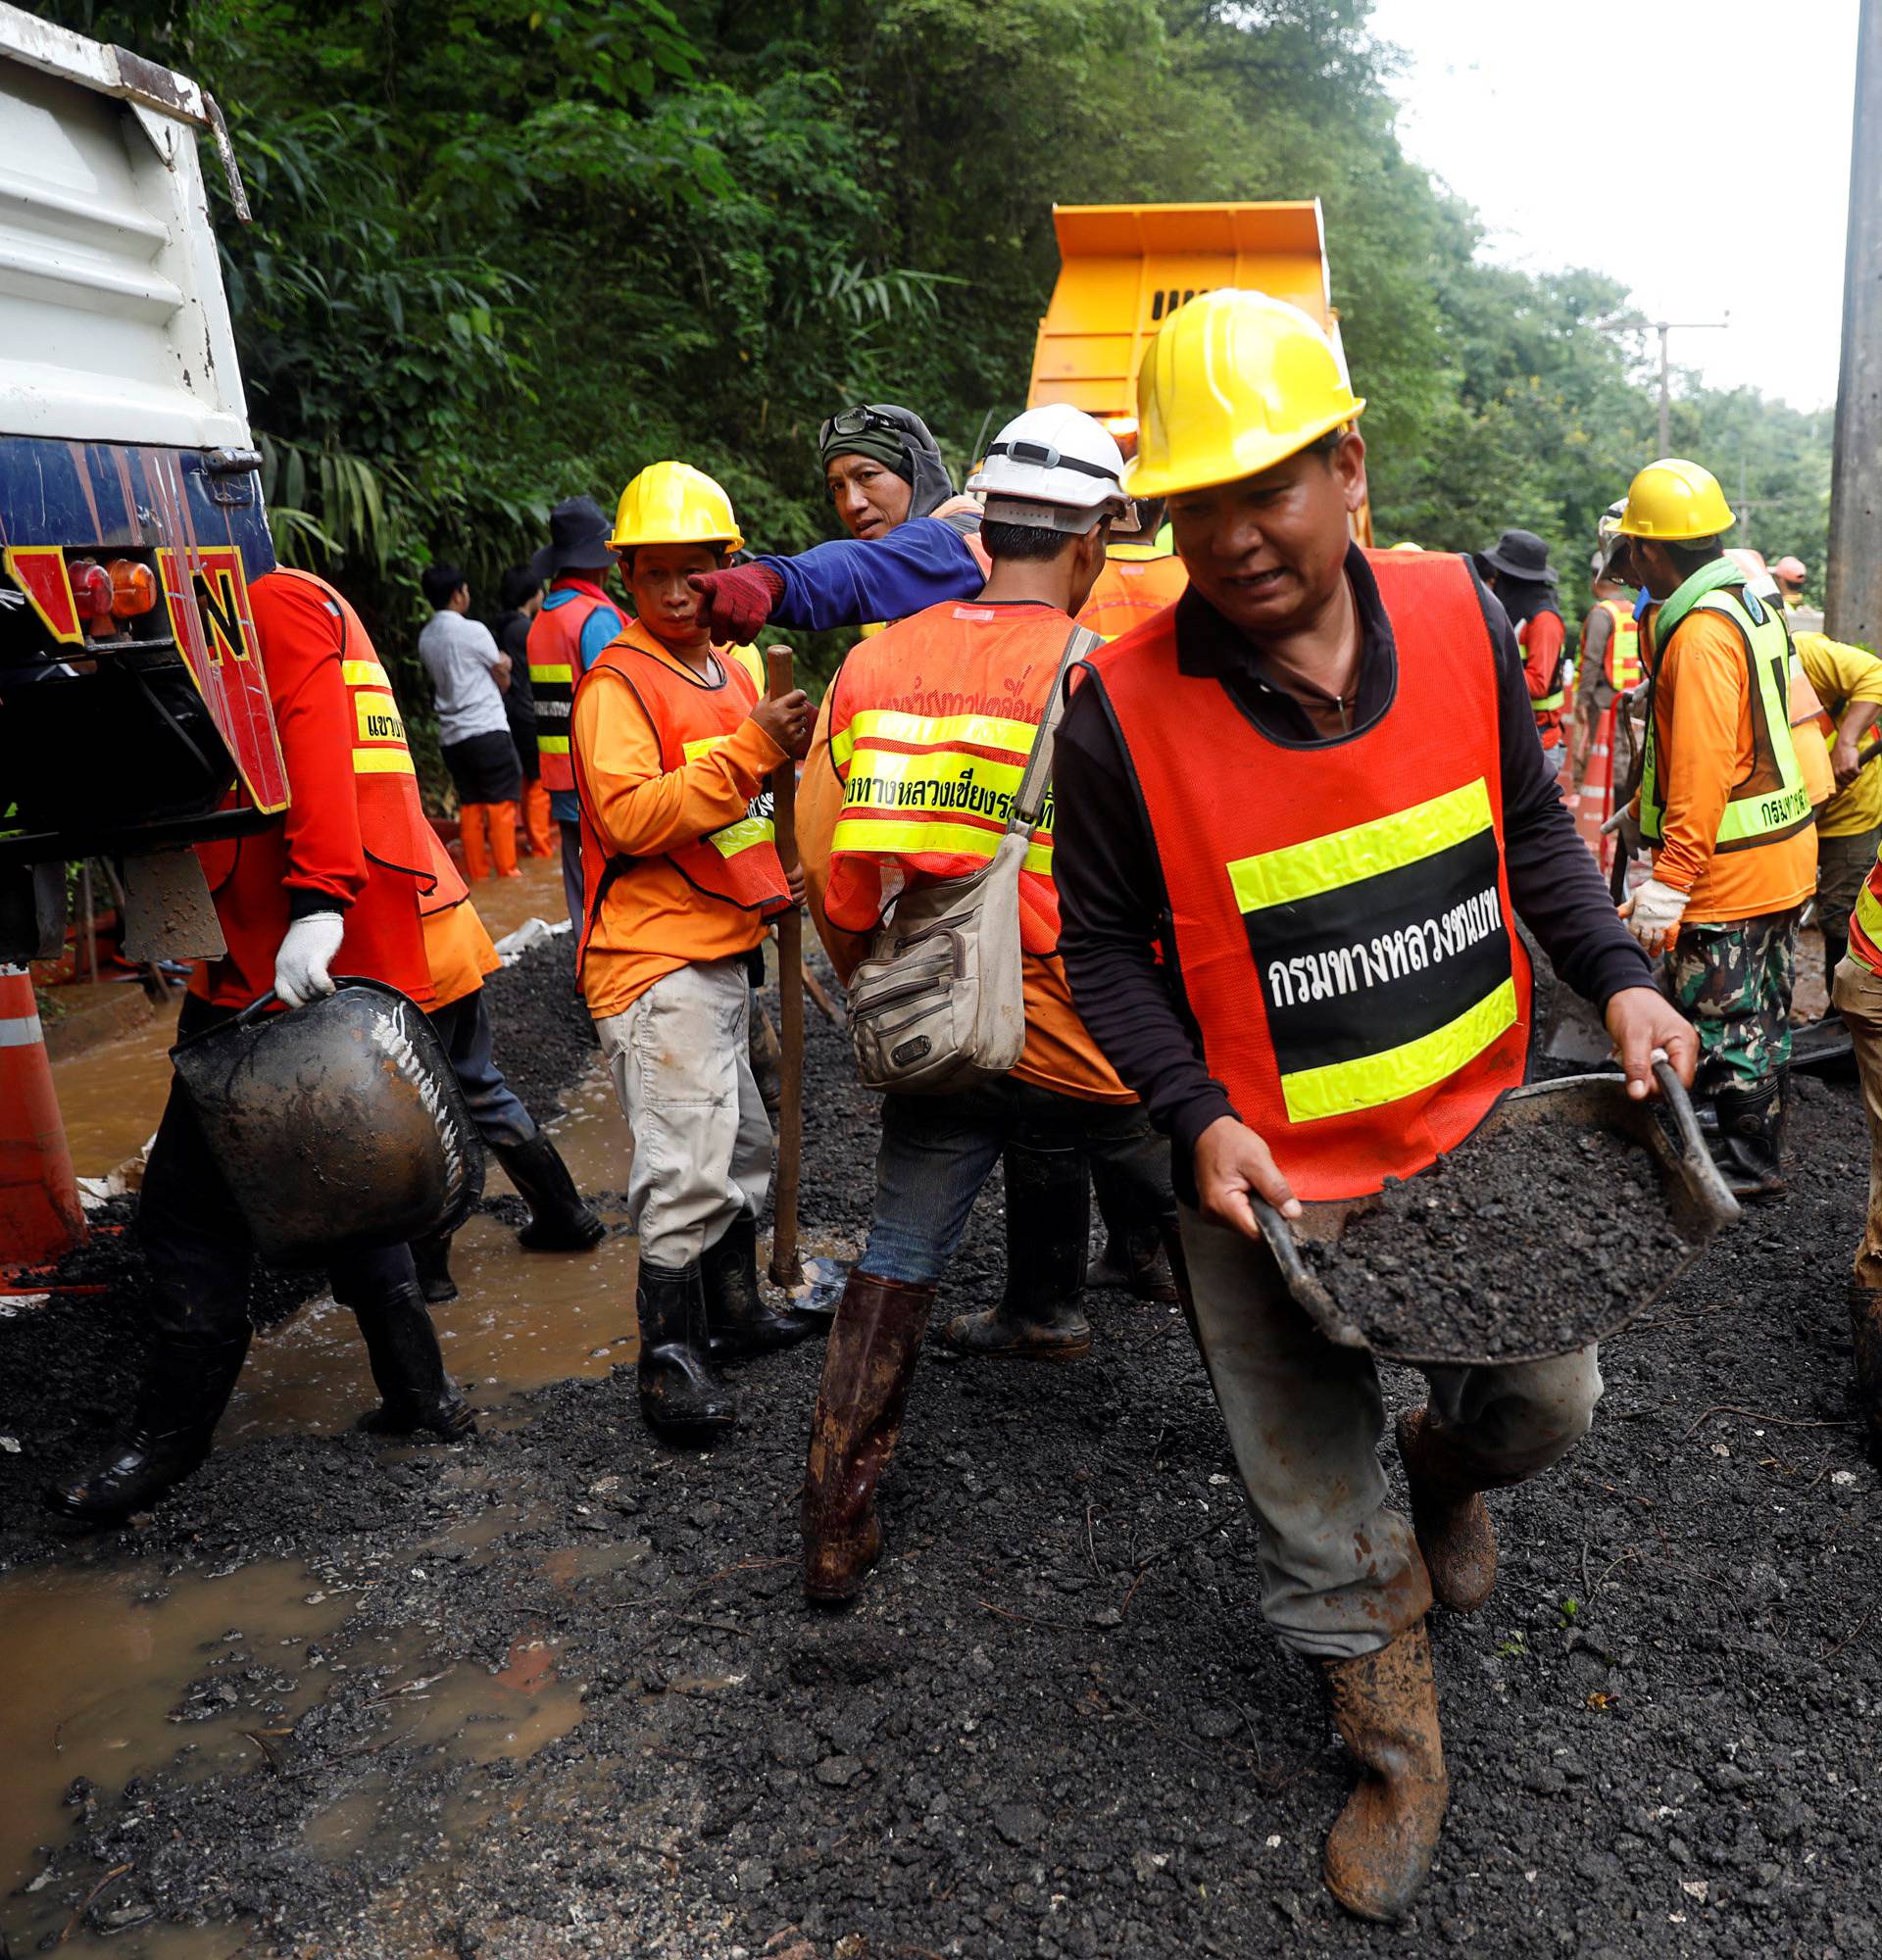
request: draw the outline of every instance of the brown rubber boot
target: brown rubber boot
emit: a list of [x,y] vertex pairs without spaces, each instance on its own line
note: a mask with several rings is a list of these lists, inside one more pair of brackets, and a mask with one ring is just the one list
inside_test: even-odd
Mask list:
[[881,1552],[881,1535],[873,1504],[875,1488],[893,1456],[935,1289],[932,1285],[907,1285],[852,1270],[831,1328],[813,1424],[801,1515],[807,1598],[834,1604],[853,1598]]
[[1407,1912],[1429,1874],[1449,1796],[1427,1630],[1422,1620],[1377,1651],[1355,1660],[1322,1662],[1335,1726],[1361,1766],[1362,1778],[1328,1835],[1322,1863],[1327,1886],[1340,1904],[1356,1916],[1372,1921],[1396,1921]]
[[1432,1592],[1436,1601],[1457,1614],[1474,1614],[1488,1599],[1496,1582],[1498,1551],[1495,1530],[1481,1494],[1484,1487],[1426,1408],[1402,1412],[1397,1421],[1397,1443],[1408,1476],[1415,1537],[1430,1576]]
[[1850,1316],[1854,1345],[1857,1397],[1865,1428],[1865,1447],[1871,1462],[1882,1468],[1882,1293],[1855,1284],[1850,1288]]

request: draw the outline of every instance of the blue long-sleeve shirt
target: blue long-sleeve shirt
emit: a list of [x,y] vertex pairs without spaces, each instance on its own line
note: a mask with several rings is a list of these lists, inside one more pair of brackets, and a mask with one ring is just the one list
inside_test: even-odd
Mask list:
[[[621,633],[624,624],[622,614],[610,604],[596,607],[583,622],[578,645],[581,673],[585,673],[608,646]],[[550,800],[552,816],[559,824],[579,822],[579,803],[577,791],[551,791]],[[553,588],[543,601],[543,611],[555,610],[577,596],[571,588]]]
[[817,546],[794,557],[763,557],[755,561],[784,580],[784,591],[769,618],[776,625],[821,629],[900,619],[932,605],[978,596],[986,577],[961,530],[944,518],[918,517],[903,523],[878,540],[839,540]]

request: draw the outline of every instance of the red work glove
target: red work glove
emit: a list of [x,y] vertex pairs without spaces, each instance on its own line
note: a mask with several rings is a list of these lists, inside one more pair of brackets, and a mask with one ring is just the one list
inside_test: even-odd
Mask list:
[[688,583],[700,599],[700,619],[714,643],[739,645],[750,641],[762,629],[785,588],[782,576],[761,564],[750,564],[708,573],[690,575]]

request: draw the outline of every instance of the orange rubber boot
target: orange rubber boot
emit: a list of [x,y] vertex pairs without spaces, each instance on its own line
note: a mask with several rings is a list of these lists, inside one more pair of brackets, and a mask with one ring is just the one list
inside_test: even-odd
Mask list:
[[559,844],[553,840],[550,794],[538,776],[525,781],[522,807],[524,835],[528,855],[539,858],[559,855]]
[[485,838],[485,818],[489,807],[481,804],[463,804],[460,809],[460,832],[464,855],[465,876],[469,882],[477,882],[489,874],[489,863]]
[[486,806],[490,849],[498,878],[515,878],[520,876],[516,833],[518,806],[514,801]]

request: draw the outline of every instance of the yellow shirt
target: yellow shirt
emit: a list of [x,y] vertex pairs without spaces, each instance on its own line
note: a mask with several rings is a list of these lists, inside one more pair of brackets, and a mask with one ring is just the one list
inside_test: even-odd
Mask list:
[[[1833,722],[1839,723],[1852,703],[1862,702],[1882,706],[1882,660],[1861,648],[1832,640],[1822,633],[1805,631],[1794,633],[1794,643],[1806,675]],[[1852,784],[1834,796],[1818,814],[1818,834],[1828,837],[1853,836],[1882,825],[1882,760],[1862,767]]]

